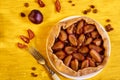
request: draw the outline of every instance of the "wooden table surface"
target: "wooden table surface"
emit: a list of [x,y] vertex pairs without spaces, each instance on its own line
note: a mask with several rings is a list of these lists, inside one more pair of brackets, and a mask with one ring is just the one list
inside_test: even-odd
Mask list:
[[[101,73],[94,77],[88,80],[120,80],[120,21],[120,4],[119,6],[120,0],[72,0],[72,3],[68,3],[69,0],[60,0],[62,8],[60,13],[55,12],[54,1],[56,0],[43,0],[46,5],[44,8],[40,8],[36,1],[34,0],[0,0],[0,80],[51,80],[51,79],[44,67],[38,64],[36,61],[26,50],[20,49],[16,46],[16,43],[19,42],[23,43],[23,41],[19,39],[19,35],[27,35],[26,29],[31,29],[33,30],[35,34],[35,38],[29,42],[32,44],[41,52],[43,56],[47,59],[45,50],[46,40],[50,30],[54,24],[60,20],[60,19],[73,15],[87,16],[96,20],[102,24],[103,26],[109,23],[105,22],[106,18],[111,20],[110,24],[113,26],[114,30],[108,33],[111,41],[111,53],[110,58],[108,63]],[[32,23],[29,21],[27,16],[30,12],[32,9],[36,9],[40,10],[43,13],[44,19],[42,23],[37,25]],[[95,5],[95,8],[98,9],[98,13],[95,14],[91,12],[86,15],[85,15],[81,12],[86,9],[89,9],[89,5],[91,5],[91,4]],[[23,12],[27,15],[23,19],[20,15],[21,12]],[[37,77],[33,77],[31,76],[31,72],[33,72],[38,75]],[[24,3],[26,3],[26,2],[30,3],[28,8],[24,7]],[[65,78],[60,75],[61,80],[70,80]],[[31,70],[32,66],[37,68],[35,71]],[[70,5],[75,4],[75,7]]]

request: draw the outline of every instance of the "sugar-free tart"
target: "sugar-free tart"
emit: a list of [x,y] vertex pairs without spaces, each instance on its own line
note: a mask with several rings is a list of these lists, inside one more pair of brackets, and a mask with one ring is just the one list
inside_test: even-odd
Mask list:
[[75,76],[80,76],[92,73],[100,70],[104,67],[108,60],[109,56],[109,42],[108,38],[102,28],[100,26],[102,25],[100,25],[93,20],[87,17],[76,17],[74,18],[58,22],[52,29],[49,35],[47,42],[47,53],[50,61],[54,68],[58,71],[67,75],[77,77]]

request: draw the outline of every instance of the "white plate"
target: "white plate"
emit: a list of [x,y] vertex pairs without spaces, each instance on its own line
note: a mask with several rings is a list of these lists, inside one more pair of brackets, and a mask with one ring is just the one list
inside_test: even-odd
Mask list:
[[[47,54],[49,60],[52,66],[58,73],[67,78],[73,79],[76,80],[82,80],[87,79],[93,77],[102,71],[103,69],[100,70],[89,74],[77,77],[70,76],[66,74],[60,72],[56,69],[54,65],[49,58],[49,55]],[[109,49],[109,53],[108,51],[110,57],[111,48],[110,41],[109,37],[107,33],[101,24],[100,24],[96,21],[94,19],[95,22],[99,24],[101,29],[104,31],[106,36],[109,41],[108,43]],[[80,16],[72,16],[65,18],[59,21],[60,22],[68,20],[73,18],[82,17]],[[92,20],[93,20],[93,19],[92,18]]]

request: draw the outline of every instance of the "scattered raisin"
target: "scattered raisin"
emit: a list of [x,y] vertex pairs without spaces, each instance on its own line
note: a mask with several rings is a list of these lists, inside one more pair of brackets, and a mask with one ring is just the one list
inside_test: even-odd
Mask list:
[[90,5],[90,8],[95,8],[95,6],[94,5]]
[[20,13],[21,17],[25,17],[26,16],[25,13],[22,12]]
[[29,3],[24,3],[25,8],[26,7],[29,7]]
[[95,9],[94,8],[93,13],[97,13],[98,11],[99,10]]
[[86,9],[87,12],[91,12],[91,9]]
[[85,11],[84,9],[83,14],[87,14],[88,13],[86,9]]
[[75,4],[72,4],[72,6],[75,6]]
[[113,30],[114,28],[110,25],[112,24],[107,24],[105,27],[106,31],[109,32]]
[[31,73],[32,78],[33,77],[37,77],[38,75],[32,72]]
[[30,69],[35,70],[36,70],[36,67],[33,67]]
[[73,3],[71,2],[73,1],[69,0],[68,3]]
[[110,22],[111,20],[110,19],[106,19],[106,22]]
[[87,13],[91,12],[91,9],[87,9],[83,11],[83,14],[87,14]]

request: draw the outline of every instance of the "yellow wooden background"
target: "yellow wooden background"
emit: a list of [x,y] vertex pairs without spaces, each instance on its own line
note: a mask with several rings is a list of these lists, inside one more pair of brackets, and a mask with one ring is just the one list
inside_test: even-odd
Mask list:
[[[110,57],[109,62],[102,72],[96,76],[88,80],[120,80],[120,4],[120,0],[72,0],[75,5],[73,8],[69,2],[68,4],[68,0],[60,0],[61,2],[62,9],[60,13],[55,12],[54,1],[56,0],[42,0],[44,1],[46,5],[44,8],[40,8],[38,4],[33,0],[0,0],[0,80],[51,80],[47,72],[44,68],[43,66],[39,65],[36,61],[27,51],[19,49],[16,45],[17,41],[23,43],[23,41],[19,39],[19,35],[23,34],[27,36],[27,32],[25,31],[29,28],[32,29],[35,33],[35,38],[29,43],[32,43],[44,56],[46,59],[45,47],[46,43],[46,39],[48,35],[50,30],[55,23],[61,19],[68,16],[75,15],[83,15],[81,11],[90,7],[87,5],[91,5],[91,4],[95,5],[98,10],[97,14],[90,13],[86,16],[90,17],[96,20],[102,24],[103,25],[108,24],[104,21],[108,18],[111,19],[111,23],[114,28],[114,30],[108,33],[111,41],[111,53]],[[20,16],[20,12],[24,12],[27,16],[32,9],[37,9],[41,11],[43,13],[44,19],[43,23],[38,25],[32,24],[28,19],[28,17],[23,18]],[[30,6],[28,8],[24,7],[24,2],[28,2]],[[38,74],[38,77],[31,77],[31,72]],[[33,71],[31,69],[32,66],[37,67],[37,70]],[[62,80],[70,80],[63,77],[59,75],[61,79]]]

